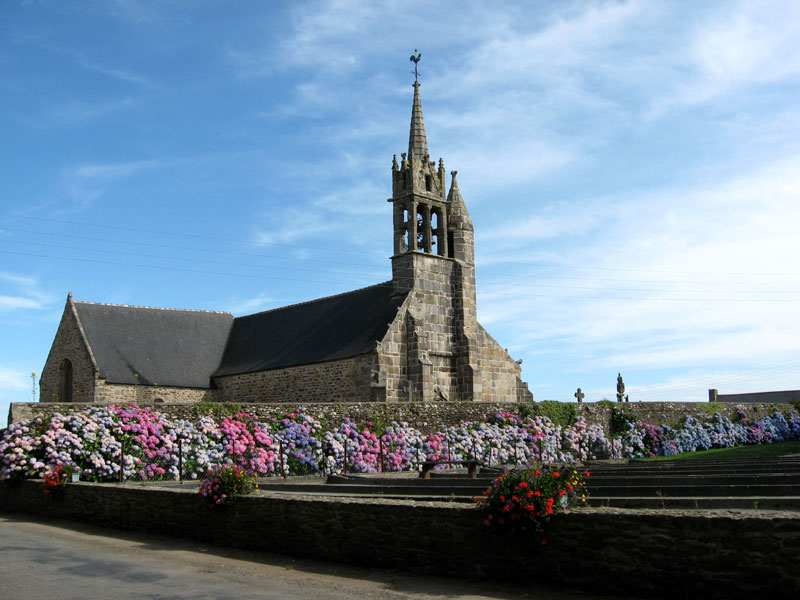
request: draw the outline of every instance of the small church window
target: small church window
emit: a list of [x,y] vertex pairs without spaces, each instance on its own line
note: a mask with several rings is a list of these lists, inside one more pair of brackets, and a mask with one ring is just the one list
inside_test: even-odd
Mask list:
[[429,175],[425,175],[425,185],[426,191],[432,191],[432,177]]
[[447,235],[448,243],[448,258],[454,258],[454,232],[448,231]]
[[73,369],[71,361],[68,359],[64,359],[61,368],[61,386],[60,401],[66,403],[73,402]]

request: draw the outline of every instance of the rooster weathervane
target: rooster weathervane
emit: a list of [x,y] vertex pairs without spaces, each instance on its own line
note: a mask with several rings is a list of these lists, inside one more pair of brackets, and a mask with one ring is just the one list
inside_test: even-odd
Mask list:
[[418,81],[419,74],[418,69],[418,64],[421,58],[421,55],[415,47],[414,52],[416,53],[416,57],[413,53],[410,57],[410,61],[415,63],[415,67],[414,71],[415,77],[415,81]]

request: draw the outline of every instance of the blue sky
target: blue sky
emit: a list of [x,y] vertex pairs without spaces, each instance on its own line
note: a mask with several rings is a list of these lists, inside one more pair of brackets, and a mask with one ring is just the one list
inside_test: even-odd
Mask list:
[[73,2],[8,0],[0,8],[0,425],[9,402],[31,400],[31,373],[42,371],[69,290],[81,301],[228,311],[240,315],[355,289],[390,279],[392,228],[389,198],[391,156],[406,150],[412,95],[411,50],[421,50],[421,88],[430,152],[459,174],[459,185],[475,224],[479,320],[518,359],[536,399],[570,400],[579,385],[591,400],[614,397],[617,371],[623,373],[632,400],[705,400],[711,386],[722,392],[800,389],[800,107],[800,5],[795,2],[394,2]]

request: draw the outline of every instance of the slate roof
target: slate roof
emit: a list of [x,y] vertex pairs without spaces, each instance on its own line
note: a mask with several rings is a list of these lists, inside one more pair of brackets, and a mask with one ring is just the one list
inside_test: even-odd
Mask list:
[[99,370],[99,376],[111,383],[173,386],[197,388],[209,388],[211,384],[210,375],[219,365],[233,322],[233,316],[229,313],[154,308],[75,302],[76,311]]
[[374,351],[376,342],[383,338],[406,295],[394,295],[392,283],[388,282],[351,292],[236,318],[220,367],[213,376],[230,375],[341,359]]

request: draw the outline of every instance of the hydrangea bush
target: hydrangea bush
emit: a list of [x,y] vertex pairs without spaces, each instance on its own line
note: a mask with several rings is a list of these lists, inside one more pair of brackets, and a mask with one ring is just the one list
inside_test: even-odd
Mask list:
[[749,419],[743,410],[734,421],[718,414],[685,418],[679,425],[653,424],[631,419],[620,434],[609,438],[601,426],[588,426],[581,416],[572,425],[556,425],[548,417],[498,412],[478,421],[451,426],[427,435],[405,423],[356,422],[346,419],[337,424],[323,424],[300,408],[279,418],[262,419],[246,412],[218,419],[206,415],[195,420],[171,418],[147,407],[91,407],[65,415],[57,413],[11,424],[0,439],[0,479],[40,477],[57,466],[77,468],[83,481],[153,480],[182,478],[199,480],[218,467],[234,465],[257,476],[410,470],[426,460],[450,459],[457,460],[475,459],[492,466],[527,466],[533,464],[568,464],[600,458],[629,458],[673,454],[704,449],[800,439],[800,416],[795,410],[786,416],[777,411],[759,419]]

